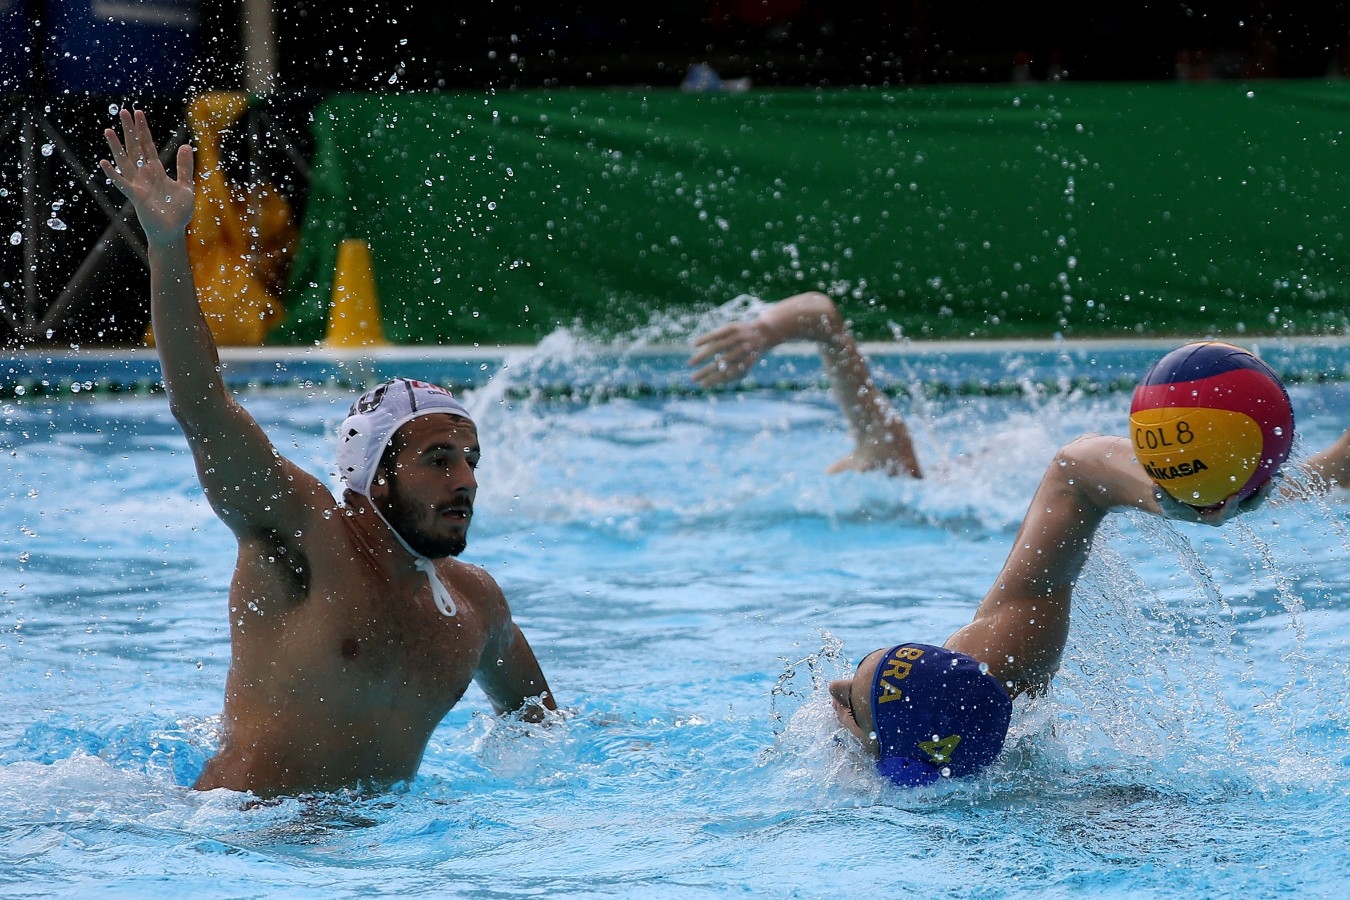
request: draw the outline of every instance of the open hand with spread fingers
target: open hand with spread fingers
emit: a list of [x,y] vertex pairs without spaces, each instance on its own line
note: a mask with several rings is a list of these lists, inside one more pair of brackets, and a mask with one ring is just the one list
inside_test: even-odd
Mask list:
[[134,205],[139,219],[151,244],[162,244],[181,239],[192,217],[194,197],[192,148],[186,144],[179,147],[176,156],[177,177],[171,177],[161,161],[144,112],[124,109],[119,114],[123,134],[120,139],[115,127],[106,129],[104,134],[111,152],[111,160],[100,160],[100,167],[107,176]]

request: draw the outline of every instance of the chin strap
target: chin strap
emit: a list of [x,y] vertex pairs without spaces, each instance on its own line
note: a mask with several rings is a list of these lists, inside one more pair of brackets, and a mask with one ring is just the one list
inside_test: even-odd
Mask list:
[[415,559],[415,568],[426,574],[432,593],[434,601],[439,611],[446,617],[454,617],[457,613],[457,607],[453,597],[440,578],[433,560],[415,551],[384,516],[373,500],[366,498],[375,514],[384,522],[398,541]]
[[433,598],[439,611],[446,617],[454,617],[458,611],[452,595],[439,578],[434,562],[429,558],[422,556],[417,556],[415,567],[426,574],[433,594]]

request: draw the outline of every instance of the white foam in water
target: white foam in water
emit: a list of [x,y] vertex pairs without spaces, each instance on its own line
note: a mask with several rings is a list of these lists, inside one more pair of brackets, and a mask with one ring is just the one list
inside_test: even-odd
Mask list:
[[[1050,695],[1017,701],[1007,752],[984,776],[905,794],[886,785],[840,734],[825,688],[870,650],[902,640],[940,641],[966,622],[1003,561],[1036,483],[1059,444],[1083,431],[1123,429],[1129,397],[1027,389],[1018,397],[926,397],[920,367],[891,362],[890,379],[917,389],[896,403],[911,423],[928,477],[921,481],[824,472],[850,445],[830,395],[802,363],[800,390],[560,398],[555,377],[575,369],[591,384],[620,385],[650,347],[754,311],[750,297],[700,319],[663,319],[614,348],[562,330],[464,396],[483,436],[480,497],[466,558],[495,574],[538,655],[564,712],[544,727],[497,720],[473,687],[432,737],[418,778],[391,791],[298,798],[258,806],[231,792],[191,793],[191,771],[212,750],[229,650],[225,607],[235,543],[202,500],[184,445],[160,398],[21,405],[0,422],[0,460],[9,493],[0,514],[0,858],[16,883],[54,894],[303,896],[427,895],[802,896],[917,893],[955,897],[1093,895],[1339,894],[1350,862],[1307,847],[1341,847],[1349,836],[1350,544],[1344,496],[1266,508],[1219,530],[1119,515],[1104,528],[1077,592],[1069,649]],[[323,477],[331,475],[332,429],[350,400],[326,391],[244,397],[281,449]],[[1350,421],[1350,396],[1334,384],[1296,388],[1301,453],[1324,445]]]

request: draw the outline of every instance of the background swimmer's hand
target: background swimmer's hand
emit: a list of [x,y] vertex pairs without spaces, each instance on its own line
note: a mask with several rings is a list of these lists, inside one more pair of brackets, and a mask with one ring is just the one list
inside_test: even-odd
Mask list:
[[[861,361],[849,328],[828,296],[819,292],[805,292],[768,305],[753,321],[727,324],[696,338],[694,344],[697,350],[688,362],[690,366],[705,365],[693,374],[693,380],[701,386],[707,387],[727,383],[743,377],[767,351],[788,340],[809,340],[819,343],[834,382],[838,373],[847,383],[843,400],[847,409],[858,389],[863,387],[872,392],[865,363]],[[865,426],[854,421],[854,426],[866,431]]]
[[697,349],[688,362],[691,367],[705,364],[691,375],[693,380],[702,387],[712,387],[740,379],[758,362],[770,345],[769,337],[758,321],[729,323],[695,338],[694,344]]
[[1237,516],[1253,511],[1263,505],[1276,489],[1276,479],[1283,477],[1277,473],[1255,493],[1246,499],[1238,501],[1235,494],[1215,506],[1201,508],[1195,507],[1177,500],[1160,487],[1154,488],[1154,497],[1164,517],[1176,520],[1204,524],[1217,527]]
[[115,128],[107,128],[104,133],[112,156],[111,160],[100,160],[99,164],[104,173],[134,205],[140,222],[151,244],[161,244],[182,239],[192,215],[194,198],[192,148],[185,144],[177,150],[177,178],[171,178],[161,162],[144,113],[123,108],[119,115],[124,138],[120,139]]

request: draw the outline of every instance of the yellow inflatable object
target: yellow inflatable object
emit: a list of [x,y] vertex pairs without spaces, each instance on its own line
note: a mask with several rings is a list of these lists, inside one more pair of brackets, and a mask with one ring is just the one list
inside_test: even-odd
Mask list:
[[[280,321],[285,311],[279,299],[284,278],[284,266],[297,238],[290,204],[271,185],[261,184],[246,192],[228,181],[223,164],[222,133],[244,115],[250,102],[244,93],[210,93],[197,96],[188,107],[187,120],[196,144],[196,197],[193,217],[188,228],[188,250],[200,305],[218,345],[251,346],[261,345],[268,331]],[[147,330],[147,343],[153,343],[153,336]]]

